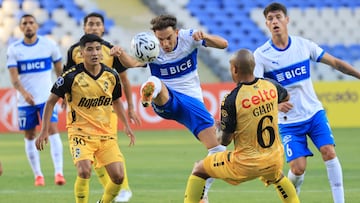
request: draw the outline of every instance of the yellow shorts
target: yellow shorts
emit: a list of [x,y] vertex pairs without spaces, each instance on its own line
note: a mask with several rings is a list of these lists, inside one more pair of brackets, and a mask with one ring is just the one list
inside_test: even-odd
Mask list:
[[[245,160],[238,161],[235,157],[234,159],[232,151],[225,151],[223,152],[218,152],[214,154],[207,156],[203,161],[204,169],[210,176],[215,178],[222,179],[227,182],[233,185],[237,185],[244,182],[257,178],[264,182],[265,186],[274,183],[282,178],[283,159],[280,158],[276,160],[274,156],[267,159],[269,161]],[[241,157],[242,155],[238,155]]]
[[96,157],[97,163],[95,167],[98,168],[109,164],[115,162],[123,162],[124,160],[123,155],[120,150],[117,141],[116,137],[108,137],[108,136],[100,138],[96,136],[70,135],[68,137],[70,150],[74,164],[75,164],[79,161],[84,160],[91,160],[93,163]]

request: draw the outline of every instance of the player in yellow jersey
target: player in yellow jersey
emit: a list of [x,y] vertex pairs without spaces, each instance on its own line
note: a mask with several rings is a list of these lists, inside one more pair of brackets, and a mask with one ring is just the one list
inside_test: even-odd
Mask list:
[[[113,68],[119,73],[120,79],[126,98],[128,106],[128,115],[132,122],[140,126],[141,122],[138,116],[135,112],[131,89],[131,85],[126,72],[127,68],[120,62],[119,58],[110,54],[110,50],[114,47],[110,42],[104,41],[102,43],[102,48],[103,58],[101,62],[109,67]],[[104,23],[104,18],[101,14],[93,12],[88,14],[84,19],[84,30],[85,34],[95,34],[101,38],[105,30]],[[80,53],[80,47],[78,42],[71,46],[67,54],[67,61],[63,71],[65,71],[69,69],[75,65],[83,62],[83,58]],[[132,196],[131,190],[129,186],[128,179],[125,162],[124,163],[124,180],[119,194],[115,200],[115,202],[128,202]],[[104,187],[109,179],[104,168],[102,167],[100,168],[95,168],[95,171],[100,182]],[[113,124],[115,127],[118,125],[116,116],[114,113],[113,118]],[[116,133],[116,128],[114,128],[114,129]]]
[[234,140],[234,150],[215,153],[196,163],[187,184],[184,201],[186,203],[197,203],[201,200],[206,179],[211,177],[221,179],[233,185],[236,185],[257,178],[264,182],[265,185],[274,184],[281,200],[286,203],[298,203],[299,201],[294,187],[290,181],[282,173],[284,158],[283,148],[278,131],[278,103],[288,100],[289,96],[286,90],[276,82],[254,77],[253,72],[255,65],[254,57],[251,52],[245,49],[241,49],[234,54],[230,60],[230,68],[233,80],[237,85],[235,89],[225,97],[221,105],[221,144],[227,146]]
[[85,62],[79,64],[65,72],[58,79],[52,88],[50,97],[46,103],[43,119],[44,122],[41,130],[40,135],[36,141],[36,146],[38,150],[43,150],[48,138],[48,130],[53,107],[60,97],[65,99],[67,104],[67,118],[68,138],[70,145],[71,154],[78,173],[75,183],[74,190],[76,203],[87,203],[89,196],[89,187],[91,172],[91,166],[95,158],[97,161],[97,167],[105,167],[110,178],[106,185],[100,202],[105,203],[111,203],[120,190],[124,175],[123,156],[119,148],[115,131],[111,120],[112,118],[113,110],[123,123],[125,133],[130,139],[130,145],[135,144],[135,137],[130,127],[123,107],[120,99],[121,95],[121,85],[118,73],[114,70],[101,63],[102,55],[102,39],[96,35],[90,34],[85,34],[80,40],[80,52]]

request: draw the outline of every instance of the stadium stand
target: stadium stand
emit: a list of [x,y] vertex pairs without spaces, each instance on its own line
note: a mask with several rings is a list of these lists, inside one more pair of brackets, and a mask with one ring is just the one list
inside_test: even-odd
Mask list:
[[[294,35],[300,35],[313,40],[323,47],[328,52],[353,64],[358,63],[360,51],[360,46],[359,35],[355,32],[360,23],[360,1],[344,0],[329,0],[319,1],[305,0],[301,1],[293,0],[278,0],[288,6],[290,19],[290,33]],[[198,18],[200,23],[208,28],[210,32],[221,35],[228,39],[230,44],[228,51],[232,52],[241,47],[247,48],[253,51],[268,39],[269,34],[266,28],[264,18],[262,13],[264,6],[273,1],[267,0],[239,1],[222,0],[209,0],[208,2],[198,1],[188,1],[185,5],[190,12],[192,16]],[[321,65],[316,64],[313,75],[315,80],[328,80],[351,79],[350,77],[344,77],[341,73],[325,68]]]
[[[269,36],[266,29],[262,9],[273,0],[210,0],[206,1],[172,0],[170,5],[168,0],[142,0],[155,14],[170,13],[176,15],[183,27],[192,27],[223,36],[230,42],[227,51],[213,49],[200,52],[200,56],[222,81],[230,81],[231,77],[228,68],[228,59],[230,54],[237,49],[246,48],[253,50],[267,40]],[[40,25],[39,34],[46,35],[59,43],[65,59],[67,48],[82,35],[82,20],[86,13],[94,11],[102,13],[105,17],[106,30],[104,38],[116,44],[121,39],[130,39],[127,33],[123,32],[122,28],[115,24],[114,20],[108,17],[104,11],[99,9],[95,1],[84,0],[0,0],[0,53],[1,60],[0,65],[0,87],[9,87],[8,72],[5,66],[6,50],[8,44],[22,36],[18,26],[19,17],[25,13],[31,13],[36,17]],[[351,63],[360,69],[360,36],[356,31],[360,24],[360,1],[348,0],[324,0],[320,1],[306,0],[278,0],[289,7],[290,23],[289,28],[292,35],[300,35],[313,40],[330,53],[339,57]],[[350,80],[354,78],[345,76],[322,65],[316,64],[313,70],[313,80]],[[147,77],[147,73],[134,73],[129,75],[134,84],[138,84],[145,79],[139,76]],[[128,48],[128,44],[121,44]]]

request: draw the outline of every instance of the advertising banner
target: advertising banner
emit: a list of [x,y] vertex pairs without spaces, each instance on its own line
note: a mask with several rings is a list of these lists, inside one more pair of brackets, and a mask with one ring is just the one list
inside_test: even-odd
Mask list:
[[[320,82],[314,83],[315,90],[327,113],[331,127],[360,127],[360,121],[357,115],[360,115],[360,82],[344,81],[340,82]],[[139,86],[135,86],[132,88],[133,92],[133,98],[135,105],[135,110],[142,121],[142,126],[130,125],[135,130],[157,130],[180,129],[184,129],[184,127],[176,122],[171,120],[165,120],[156,115],[151,107],[144,108],[140,101]],[[16,91],[11,88],[0,89],[0,133],[5,132],[18,132],[16,97]],[[223,97],[235,87],[235,83],[215,83],[213,84],[203,84],[203,94],[205,103],[209,111],[214,116],[215,120],[220,118],[219,114],[220,104]],[[60,131],[66,131],[65,122],[65,110],[58,105],[59,117],[59,127]],[[126,98],[122,97],[123,104],[126,110],[127,108]],[[119,129],[121,129],[121,124],[119,121]]]
[[[140,117],[142,124],[141,126],[131,125],[134,130],[155,130],[180,129],[184,129],[184,127],[176,122],[171,120],[165,120],[156,115],[151,107],[144,108],[140,101],[139,86],[135,86],[132,88],[132,92],[133,99],[135,106],[135,110]],[[11,88],[6,88],[4,89],[0,89],[0,132],[14,132],[18,131],[17,113],[16,98],[16,91]],[[236,86],[232,83],[217,83],[215,84],[209,84],[203,85],[203,94],[205,103],[208,109],[213,116],[217,119],[219,119],[219,113],[220,103],[225,94],[232,90]],[[66,123],[65,109],[61,109],[60,104],[58,105],[59,119],[59,124],[58,126],[60,131],[65,131],[66,129],[65,125]],[[124,107],[127,111],[127,105],[126,100],[124,95],[121,99],[122,99]],[[119,126],[121,130],[121,123],[119,120]]]

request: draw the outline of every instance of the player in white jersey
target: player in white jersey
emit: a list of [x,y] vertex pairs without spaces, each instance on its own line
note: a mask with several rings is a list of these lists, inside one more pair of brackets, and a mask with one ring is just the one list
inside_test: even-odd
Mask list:
[[[177,28],[177,19],[171,15],[161,15],[151,20],[152,28],[156,37],[159,39],[161,47],[159,55],[155,61],[148,64],[151,70],[151,76],[141,87],[140,92],[142,96],[142,102],[145,107],[151,104],[155,112],[164,119],[169,119],[174,120],[182,124],[188,128],[198,140],[202,142],[211,154],[218,151],[223,151],[227,148],[219,144],[216,136],[213,118],[204,105],[201,87],[197,69],[197,54],[198,50],[201,46],[221,49],[225,49],[228,45],[227,41],[221,37],[208,34],[198,30],[190,29],[186,30]],[[124,60],[125,55],[122,50],[116,50],[112,49],[112,54],[119,56],[120,60]],[[203,202],[207,202],[207,192],[213,179],[209,179],[204,194]],[[144,66],[139,63],[131,65],[134,67]]]
[[293,36],[289,36],[287,27],[289,20],[286,7],[278,3],[272,3],[265,8],[263,13],[265,17],[267,26],[272,35],[271,39],[257,49],[254,54],[256,63],[254,74],[258,77],[266,77],[274,79],[286,87],[290,95],[290,101],[279,104],[279,127],[285,149],[287,161],[290,165],[288,176],[300,194],[300,187],[303,183],[306,166],[306,157],[313,155],[308,147],[307,140],[308,135],[320,152],[325,163],[334,201],[336,203],[344,202],[344,193],[342,172],[341,165],[336,155],[334,138],[323,107],[316,95],[313,87],[310,75],[311,61],[324,63],[337,70],[360,79],[360,72],[349,64],[327,53],[315,43],[300,37]]
[[[19,126],[20,130],[24,131],[25,137],[25,150],[35,177],[35,186],[44,186],[45,182],[43,174],[41,170],[39,153],[36,149],[35,145],[36,131],[36,127],[39,123],[41,116],[43,112],[45,103],[49,95],[52,84],[52,64],[54,64],[56,74],[60,75],[62,70],[61,61],[62,57],[59,49],[55,42],[43,37],[37,35],[38,25],[35,18],[31,15],[25,14],[20,18],[20,30],[24,33],[24,37],[10,45],[7,52],[7,66],[10,73],[11,80],[14,87],[17,91],[17,101]],[[51,136],[49,137],[51,148],[51,154],[55,171],[55,184],[62,185],[66,182],[63,176],[63,148],[57,125],[58,118],[55,110],[52,119],[52,124],[49,132]]]

